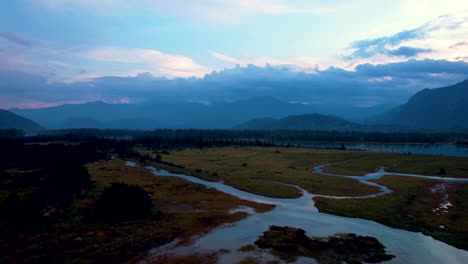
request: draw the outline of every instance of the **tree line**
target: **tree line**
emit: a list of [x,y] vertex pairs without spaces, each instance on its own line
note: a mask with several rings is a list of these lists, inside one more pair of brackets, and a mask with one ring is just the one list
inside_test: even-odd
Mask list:
[[256,144],[261,145],[265,144],[274,145],[279,145],[285,142],[308,141],[314,141],[323,142],[327,141],[350,142],[406,143],[464,142],[468,141],[468,134],[446,133],[395,132],[374,132],[352,131],[312,131],[308,130],[304,131],[288,130],[219,130],[215,129],[211,130],[205,129],[161,129],[149,131],[142,130],[88,129],[66,129],[64,130],[54,130],[44,131],[37,135],[25,137],[18,131],[0,131],[0,138],[21,138],[26,141],[41,141],[53,139],[56,140],[91,140],[96,138],[105,139],[148,141],[166,141],[168,146],[172,145],[176,146],[202,146],[211,145],[215,146],[234,145],[249,145]]

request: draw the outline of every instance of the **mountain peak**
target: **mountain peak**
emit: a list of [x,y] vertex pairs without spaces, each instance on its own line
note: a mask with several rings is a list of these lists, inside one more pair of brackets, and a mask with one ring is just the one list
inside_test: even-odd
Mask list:
[[32,120],[25,118],[9,111],[0,109],[0,129],[18,129],[30,132],[31,131],[35,131],[42,130],[43,128]]
[[446,132],[453,131],[468,131],[468,105],[468,79],[450,86],[432,89],[425,89],[420,91],[411,97],[407,103],[373,119],[372,123],[387,124],[396,125],[416,130],[442,131]]
[[91,101],[84,104],[91,105],[104,105],[108,103],[106,103],[102,100],[97,100],[99,101]]
[[252,119],[236,127],[240,129],[255,130],[272,130],[276,129],[287,130],[306,130],[329,131],[334,130],[343,131],[362,130],[362,126],[337,117],[313,113],[315,114],[305,114],[288,116],[280,119],[268,118],[264,118]]

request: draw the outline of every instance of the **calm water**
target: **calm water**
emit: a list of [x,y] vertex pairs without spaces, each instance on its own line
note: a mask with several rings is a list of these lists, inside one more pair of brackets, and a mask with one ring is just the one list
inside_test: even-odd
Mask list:
[[[406,153],[410,152],[414,154],[442,155],[451,156],[468,157],[468,147],[449,143],[424,144],[420,143],[373,143],[351,142],[344,143],[347,149],[354,149],[381,152],[387,152]],[[294,145],[298,145],[303,147],[324,148],[339,148],[342,143],[340,142],[321,142],[301,141],[289,142]],[[288,142],[285,142],[286,145]]]
[[[152,167],[146,167],[158,176],[179,177],[238,197],[246,200],[277,205],[275,209],[266,213],[256,213],[247,218],[232,225],[219,228],[200,238],[193,244],[187,247],[165,248],[164,252],[183,255],[204,252],[211,252],[221,249],[227,249],[231,252],[221,255],[219,263],[235,263],[241,258],[253,254],[257,256],[262,255],[265,261],[272,257],[265,253],[240,253],[236,251],[241,246],[253,243],[271,225],[285,225],[305,229],[310,236],[327,236],[339,233],[353,233],[375,237],[386,246],[391,253],[398,256],[387,263],[423,263],[427,264],[438,263],[464,264],[468,262],[468,251],[461,250],[422,234],[388,227],[372,221],[356,218],[350,218],[320,213],[315,206],[312,199],[314,195],[296,186],[304,195],[299,199],[276,199],[253,194],[230,187],[219,182],[207,182],[198,178],[186,175],[172,173]],[[382,170],[376,173],[365,175],[362,181],[381,177],[386,173]],[[312,259],[300,258],[298,263],[314,263]],[[401,176],[420,177],[421,175],[402,174]],[[387,189],[383,188],[380,195],[388,193]],[[320,173],[323,166],[313,169]],[[331,174],[328,176],[344,177],[344,175]],[[152,253],[157,254],[162,250],[154,249]],[[459,179],[456,181],[467,181],[468,179]]]

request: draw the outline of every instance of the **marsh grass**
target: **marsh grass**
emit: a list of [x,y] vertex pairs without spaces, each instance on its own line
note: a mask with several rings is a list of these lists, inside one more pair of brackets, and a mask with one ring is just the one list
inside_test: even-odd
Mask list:
[[[425,155],[413,155],[392,153],[363,152],[362,156],[356,159],[350,159],[340,163],[330,165],[325,168],[325,171],[335,173],[358,176],[367,173],[377,171],[381,166],[385,166],[386,170],[390,172],[405,173],[410,173],[433,176],[457,177],[468,178],[468,158]],[[440,174],[442,168],[445,172],[444,176]]]
[[[196,176],[208,180],[221,180],[234,187],[254,193],[266,196],[288,198],[301,196],[294,188],[276,183],[279,182],[299,185],[313,194],[347,196],[358,196],[377,193],[377,188],[362,184],[352,179],[324,176],[310,171],[315,165],[335,163],[325,168],[327,172],[357,176],[376,171],[383,165],[387,171],[453,177],[468,177],[468,159],[455,157],[350,151],[326,150],[295,148],[273,148],[245,147],[243,148],[220,148],[171,150],[169,154],[162,154],[161,159],[183,166],[183,168],[172,168],[168,165],[165,169]],[[432,211],[441,203],[441,198],[429,190],[441,182],[429,179],[392,176],[387,176],[375,181],[392,189],[394,193],[370,199],[352,199],[336,200],[316,197],[316,205],[320,211],[340,215],[370,219],[391,226],[424,233],[461,248],[468,249],[468,188],[468,184],[450,184],[447,188],[450,203],[454,205],[446,214],[436,214]],[[218,178],[210,178],[211,172],[217,172]],[[446,171],[446,175],[439,175],[441,168]]]
[[386,176],[374,182],[385,185],[395,191],[392,194],[381,196],[371,199],[353,199],[337,200],[322,198],[315,198],[316,204],[320,211],[328,213],[352,217],[366,218],[390,226],[424,233],[442,241],[463,249],[468,249],[468,184],[452,184],[447,187],[449,201],[454,205],[444,214],[438,214],[433,211],[442,201],[440,196],[434,194],[430,189],[441,182],[439,181],[417,178],[413,178],[393,176]]
[[[360,183],[356,180],[334,177],[329,177],[318,174],[312,173],[312,168],[317,165],[354,159],[362,156],[362,152],[325,150],[316,150],[296,148],[273,148],[245,147],[243,148],[219,148],[172,150],[169,155],[161,155],[163,160],[182,166],[183,168],[174,167],[153,163],[157,167],[180,173],[191,175],[207,180],[215,181],[220,180],[236,188],[261,195],[280,198],[297,198],[302,195],[296,188],[281,184],[282,183],[297,185],[312,193],[327,195],[360,196],[379,192],[378,188]],[[211,176],[214,171],[219,176],[215,178]],[[147,154],[144,150],[140,150],[143,155]]]

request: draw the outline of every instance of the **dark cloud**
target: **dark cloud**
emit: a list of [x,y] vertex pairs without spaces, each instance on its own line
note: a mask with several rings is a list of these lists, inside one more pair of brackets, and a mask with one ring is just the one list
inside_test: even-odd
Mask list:
[[2,96],[10,102],[35,101],[51,102],[104,100],[113,103],[125,98],[132,102],[202,102],[233,101],[262,96],[271,96],[286,101],[307,102],[318,105],[353,105],[392,104],[403,103],[414,93],[424,88],[435,88],[453,84],[468,78],[468,63],[439,60],[412,60],[404,62],[379,65],[364,64],[357,66],[353,72],[334,67],[314,73],[295,72],[285,68],[248,66],[229,69],[207,75],[203,78],[174,79],[156,78],[147,74],[143,74],[135,77],[102,77],[91,81],[70,84],[48,83],[46,79],[26,74],[12,72],[0,74]]
[[426,36],[426,32],[425,27],[421,27],[415,29],[403,31],[396,34],[392,36],[386,38],[385,41],[386,44],[394,45],[398,45],[405,41],[422,38]]
[[424,60],[411,60],[404,62],[383,64],[379,65],[363,64],[357,66],[356,71],[360,74],[373,77],[380,76],[393,76],[403,78],[411,78],[411,76],[417,77],[422,75],[421,80],[423,81],[435,74],[447,74],[464,76],[468,76],[468,63],[461,61],[454,62],[445,60],[435,60],[428,59]]
[[[434,20],[418,28],[403,31],[393,35],[372,39],[362,40],[353,42],[347,47],[350,49],[354,49],[353,53],[345,58],[349,60],[363,58],[368,58],[380,54],[407,58],[414,57],[421,53],[427,53],[433,50],[416,47],[409,47],[404,45],[405,42],[414,40],[427,38],[431,32],[443,29],[455,30],[459,28],[468,21],[468,17],[462,18],[455,18],[449,15],[441,16]],[[465,45],[465,42],[455,43],[451,48]],[[390,47],[399,47],[394,49]]]
[[450,46],[451,49],[456,48],[464,46],[468,46],[468,42],[466,41],[462,41],[460,42],[453,44],[455,45]]
[[403,31],[392,36],[366,40],[357,41],[350,44],[348,48],[355,50],[351,55],[347,57],[348,59],[365,58],[369,58],[375,55],[380,54],[384,54],[392,56],[411,57],[415,56],[420,53],[425,52],[430,52],[431,50],[417,48],[404,46],[394,50],[388,48],[388,46],[396,46],[406,41],[422,38],[426,36],[426,27],[421,27],[411,30]]
[[31,47],[35,45],[35,43],[34,42],[23,37],[17,34],[9,32],[0,32],[0,38],[2,38],[17,45],[23,46],[26,47]]
[[416,56],[417,55],[421,53],[428,53],[432,52],[432,49],[427,49],[417,48],[406,46],[402,46],[397,49],[393,50],[387,50],[387,54],[391,56],[398,56],[407,58]]

